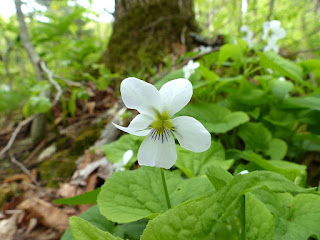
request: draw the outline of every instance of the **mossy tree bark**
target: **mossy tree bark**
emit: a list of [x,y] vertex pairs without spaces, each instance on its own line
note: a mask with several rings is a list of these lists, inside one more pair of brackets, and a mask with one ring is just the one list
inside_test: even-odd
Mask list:
[[[32,64],[38,80],[41,81],[41,80],[45,80],[45,74],[40,65],[41,59],[39,55],[36,52],[31,42],[25,21],[24,16],[24,15],[21,9],[22,3],[20,0],[15,0],[16,11],[19,24],[21,42],[28,54],[30,60]],[[32,123],[31,130],[31,137],[34,143],[38,143],[45,137],[46,133],[46,115],[42,113],[38,113]]]
[[101,61],[104,62],[109,69],[114,72],[127,73],[131,71],[139,71],[143,70],[147,71],[158,66],[166,55],[173,52],[178,54],[191,47],[192,41],[188,34],[191,32],[196,32],[197,28],[193,8],[193,0],[115,0],[115,7],[113,32],[107,48],[102,57]]

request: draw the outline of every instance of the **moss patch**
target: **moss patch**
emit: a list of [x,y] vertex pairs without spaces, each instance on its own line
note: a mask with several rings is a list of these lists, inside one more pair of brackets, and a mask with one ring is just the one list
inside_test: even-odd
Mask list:
[[77,156],[71,156],[68,150],[64,150],[55,154],[44,162],[42,162],[39,168],[40,174],[42,180],[46,181],[47,185],[47,187],[59,187],[58,182],[62,182],[72,175],[76,169],[76,165],[75,162],[77,158]]
[[79,156],[83,154],[85,150],[92,146],[96,140],[100,137],[100,133],[103,127],[104,127],[104,123],[98,123],[87,127],[89,123],[82,128],[74,139],[67,137],[61,137],[56,143],[57,148],[61,150],[50,157],[40,164],[39,168],[41,179],[47,183],[47,187],[59,187],[58,182],[63,182],[75,172],[76,166],[75,162]]
[[17,185],[15,184],[7,184],[0,186],[0,208],[1,208],[3,204],[11,200],[11,199],[18,191]]
[[80,134],[74,140],[71,147],[70,152],[72,155],[76,155],[78,156],[82,154],[83,154],[84,150],[87,149],[94,144],[94,143],[100,136],[100,132],[101,132],[100,128],[96,127],[90,127],[92,128],[82,130]]

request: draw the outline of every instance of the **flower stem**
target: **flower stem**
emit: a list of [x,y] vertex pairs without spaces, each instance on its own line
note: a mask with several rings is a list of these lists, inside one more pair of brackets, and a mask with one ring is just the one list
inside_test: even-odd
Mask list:
[[246,225],[245,208],[245,195],[243,195],[242,197],[241,195],[240,202],[241,206],[240,207],[240,213],[241,229],[241,238],[239,239],[244,240],[246,239]]
[[164,169],[162,168],[160,168],[162,180],[163,185],[166,198],[168,209],[172,208],[171,207],[170,199],[169,196],[166,182],[164,173]]

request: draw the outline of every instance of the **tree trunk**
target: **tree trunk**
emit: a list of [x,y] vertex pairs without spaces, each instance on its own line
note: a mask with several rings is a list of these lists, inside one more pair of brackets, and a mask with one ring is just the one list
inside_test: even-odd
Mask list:
[[191,47],[192,41],[188,34],[191,32],[197,32],[197,28],[193,8],[193,0],[115,0],[115,7],[113,31],[107,50],[103,54],[101,61],[104,62],[109,69],[114,72],[127,73],[131,71],[146,71],[159,66],[165,56],[170,53],[183,54],[187,49]]
[[[21,9],[21,4],[22,4],[20,0],[15,0],[15,3],[18,21],[19,22],[20,34],[21,42],[28,54],[28,56],[32,64],[38,80],[40,81],[45,79],[44,75],[45,75],[44,71],[41,69],[40,64],[41,59],[40,57],[36,52],[34,48],[31,43],[25,22],[24,17],[24,15]],[[32,123],[31,132],[31,137],[34,143],[38,143],[39,142],[45,137],[46,131],[46,115],[42,113],[39,113],[35,118]]]

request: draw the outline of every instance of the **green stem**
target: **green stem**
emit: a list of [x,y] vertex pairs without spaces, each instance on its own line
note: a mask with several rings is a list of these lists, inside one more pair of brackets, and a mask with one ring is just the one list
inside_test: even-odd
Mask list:
[[241,229],[241,240],[245,240],[246,238],[246,224],[245,207],[245,195],[243,195],[242,197],[241,195],[240,202],[241,206],[240,207],[240,213]]
[[171,207],[171,205],[168,192],[167,186],[164,174],[164,169],[162,168],[160,168],[162,180],[163,185],[166,198],[168,209],[172,208]]

